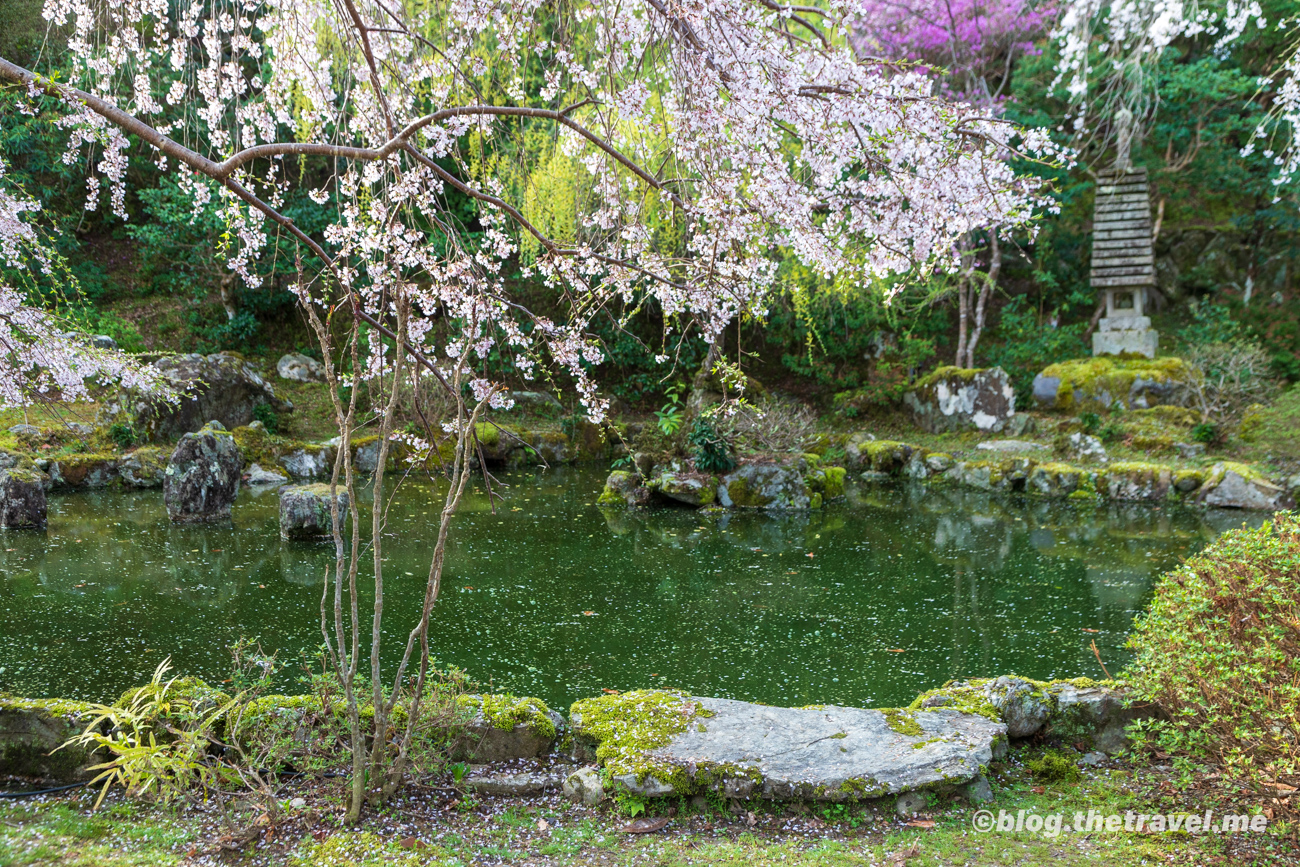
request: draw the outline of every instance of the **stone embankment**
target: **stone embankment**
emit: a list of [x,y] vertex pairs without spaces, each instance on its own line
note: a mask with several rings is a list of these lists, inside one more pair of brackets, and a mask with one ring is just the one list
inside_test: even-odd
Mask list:
[[[907,708],[864,709],[832,706],[782,708],[666,690],[640,690],[575,701],[566,720],[537,699],[498,695],[461,695],[453,721],[419,735],[433,747],[449,743],[452,759],[473,763],[463,785],[485,793],[525,795],[560,789],[575,800],[593,804],[620,793],[643,797],[692,796],[716,792],[726,797],[805,801],[852,801],[894,796],[900,813],[915,811],[919,793],[958,795],[977,802],[992,797],[985,773],[1020,738],[1049,737],[1105,754],[1120,754],[1127,746],[1124,725],[1148,713],[1127,703],[1119,686],[1082,679],[1045,682],[1006,676],[955,682],[921,695]],[[99,707],[86,702],[0,697],[0,774],[60,781],[86,779],[98,757],[58,746],[99,717]],[[250,703],[220,736],[238,740],[251,755],[275,755],[286,767],[346,765],[340,709],[326,712],[316,696],[266,696]],[[231,698],[193,678],[180,678],[170,688],[168,708],[223,706]],[[134,689],[118,702],[130,704]]]
[[[37,458],[28,454],[0,452],[0,468],[32,473],[45,491],[113,488],[142,489],[163,487],[175,447],[168,445],[146,445],[122,454],[89,453]],[[618,430],[587,424],[576,425],[573,432],[531,429],[516,425],[479,424],[477,429],[479,448],[488,465],[515,467],[568,464],[611,459],[625,453]],[[228,431],[249,484],[276,484],[290,481],[309,482],[329,479],[340,441],[310,442],[272,435],[257,421]],[[361,436],[350,440],[354,463],[359,472],[370,473],[376,469],[378,436]],[[390,441],[389,470],[397,468],[408,454],[403,442]],[[220,430],[225,426],[215,419],[207,428]],[[431,459],[431,465],[436,471],[437,459]]]
[[[1186,502],[1218,507],[1274,511],[1293,506],[1292,482],[1273,482],[1248,465],[1224,460],[1207,468],[1180,468],[1152,461],[1120,461],[1079,465],[1052,460],[1047,446],[1038,443],[1009,440],[980,443],[981,449],[990,452],[989,459],[957,460],[953,455],[897,441],[878,441],[860,433],[849,439],[846,464],[851,474],[866,482],[908,479],[933,484],[952,484],[985,491],[1022,493],[1049,498],[1064,498],[1077,501]],[[1084,451],[1088,444],[1079,439]]]

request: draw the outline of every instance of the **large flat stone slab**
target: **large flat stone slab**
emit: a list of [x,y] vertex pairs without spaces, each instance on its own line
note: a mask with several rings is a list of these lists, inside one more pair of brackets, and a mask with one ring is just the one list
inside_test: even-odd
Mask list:
[[834,801],[880,797],[919,789],[952,787],[975,779],[1006,746],[1006,724],[951,708],[916,710],[872,710],[831,706],[780,708],[718,698],[697,698],[666,691],[642,691],[575,703],[570,721],[580,758],[596,758],[606,766],[615,784],[648,797],[715,789],[735,797]]

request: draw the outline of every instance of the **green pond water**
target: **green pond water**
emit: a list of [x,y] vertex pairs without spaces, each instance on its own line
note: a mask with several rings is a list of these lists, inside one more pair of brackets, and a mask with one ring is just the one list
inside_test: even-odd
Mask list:
[[[1148,602],[1154,579],[1225,529],[1261,519],[1244,513],[1180,511],[1142,506],[1076,507],[966,493],[900,488],[859,488],[823,510],[803,514],[706,513],[670,508],[635,514],[596,507],[605,471],[579,468],[507,473],[506,501],[492,510],[482,493],[469,497],[455,523],[430,639],[435,656],[499,690],[538,696],[557,708],[603,690],[673,685],[699,694],[778,704],[896,705],[951,678],[1012,673],[1041,678],[1101,675],[1089,643],[1094,639],[1112,673],[1129,659],[1123,645],[1134,615]],[[48,531],[0,533],[0,689],[23,695],[106,699],[142,682],[168,654],[178,671],[218,682],[229,675],[228,646],[241,636],[254,637],[288,663],[319,646],[320,579],[333,546],[280,542],[276,492],[242,490],[229,526],[171,527],[159,491],[82,493],[52,498]],[[388,652],[395,657],[420,604],[440,499],[437,485],[406,482],[398,489],[389,512],[386,541]],[[299,672],[287,665],[280,688],[294,690]]]

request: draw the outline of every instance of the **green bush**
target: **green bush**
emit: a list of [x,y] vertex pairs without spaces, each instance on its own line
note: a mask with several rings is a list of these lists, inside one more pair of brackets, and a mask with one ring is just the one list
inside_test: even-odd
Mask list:
[[730,446],[708,418],[701,417],[696,419],[686,438],[692,448],[692,455],[697,469],[703,472],[716,473],[725,473],[734,468],[735,462],[730,453]]
[[262,423],[268,433],[274,435],[279,433],[280,425],[279,417],[275,409],[268,404],[263,404],[255,405],[252,411],[253,419]]
[[124,450],[131,448],[135,443],[137,439],[137,435],[134,429],[130,424],[122,422],[116,422],[109,429],[109,436],[118,447]]
[[1026,762],[1026,767],[1035,778],[1043,782],[1071,782],[1078,781],[1081,777],[1081,772],[1078,766],[1060,753],[1049,750],[1039,757]]
[[1300,580],[1300,516],[1286,513],[1259,528],[1227,532],[1208,549],[1159,580],[1149,612],[1139,619],[1129,645],[1138,652],[1126,675],[1136,699],[1155,703],[1166,718],[1135,724],[1133,731],[1139,743],[1195,760],[1214,760],[1239,779],[1300,774]]

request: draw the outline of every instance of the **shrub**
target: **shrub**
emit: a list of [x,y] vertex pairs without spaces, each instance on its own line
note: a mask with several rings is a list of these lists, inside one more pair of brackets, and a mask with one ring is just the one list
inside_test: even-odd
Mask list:
[[267,432],[274,435],[279,433],[280,425],[279,416],[273,407],[268,404],[256,404],[252,411],[253,419],[262,423]]
[[1064,756],[1057,752],[1049,750],[1039,757],[1026,762],[1026,767],[1035,778],[1043,782],[1075,782],[1081,778],[1081,772],[1077,765]]
[[758,402],[752,407],[741,407],[731,421],[732,435],[738,446],[745,450],[783,453],[788,452],[803,453],[818,435],[817,419],[806,406],[795,401],[767,398]]
[[1277,384],[1272,375],[1271,359],[1258,344],[1242,338],[1188,347],[1183,356],[1196,374],[1184,377],[1181,383],[1190,397],[1190,403],[1206,420],[1233,421],[1240,419],[1246,408],[1254,404],[1270,402],[1277,392]]
[[129,423],[117,422],[110,426],[109,431],[109,437],[118,447],[124,450],[131,448],[135,443],[137,439],[137,435],[134,429]]
[[1201,423],[1194,426],[1191,431],[1193,442],[1208,444],[1215,442],[1218,438],[1218,430],[1217,426],[1211,423]]
[[735,462],[731,456],[728,442],[707,417],[701,417],[696,419],[686,438],[692,448],[692,455],[697,469],[703,472],[716,473],[725,473],[734,468]]
[[1134,725],[1137,742],[1193,759],[1218,761],[1230,774],[1245,779],[1300,774],[1300,580],[1300,517],[1289,513],[1259,528],[1227,532],[1208,549],[1159,580],[1149,612],[1139,619],[1129,645],[1138,652],[1127,673],[1136,699],[1154,702],[1167,717]]

